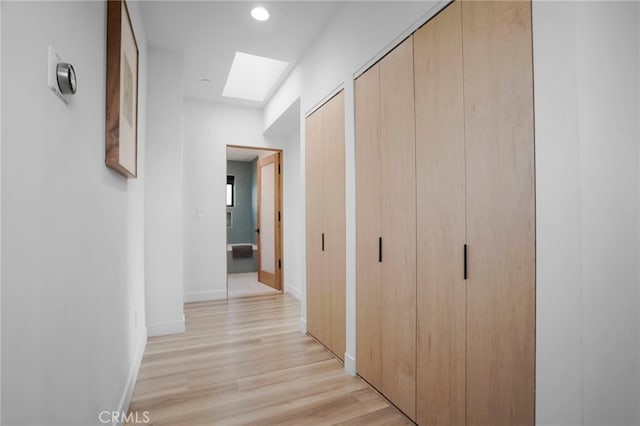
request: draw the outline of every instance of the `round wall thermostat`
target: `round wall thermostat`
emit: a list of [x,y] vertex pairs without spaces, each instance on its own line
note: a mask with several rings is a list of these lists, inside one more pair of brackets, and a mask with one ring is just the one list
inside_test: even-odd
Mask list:
[[62,94],[70,94],[72,95],[76,93],[77,87],[76,76],[75,71],[72,65],[67,63],[58,63],[56,71],[58,86]]

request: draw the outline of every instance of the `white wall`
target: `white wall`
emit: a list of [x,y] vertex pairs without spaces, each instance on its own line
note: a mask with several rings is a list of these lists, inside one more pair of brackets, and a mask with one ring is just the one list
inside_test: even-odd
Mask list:
[[[2,423],[8,425],[79,425],[98,424],[99,411],[126,408],[146,338],[144,322],[144,267],[143,263],[144,159],[140,160],[140,178],[128,180],[105,167],[104,158],[106,8],[103,2],[2,2],[2,21],[2,246]],[[67,107],[47,89],[47,56],[50,43],[74,66],[78,75],[78,92]],[[144,154],[145,138],[146,43],[137,4],[133,2],[129,5],[140,48],[139,150]]]
[[[289,232],[289,227],[296,229],[295,222],[288,209],[295,210],[298,155],[297,146],[290,150],[287,139],[270,140],[264,137],[261,110],[207,102],[191,99],[184,99],[184,300],[190,301],[220,299],[226,297],[226,227],[225,208],[226,145],[237,145],[283,149],[284,203],[283,211],[284,231],[283,242],[285,251],[283,264],[284,274],[283,281],[285,289],[296,296],[297,265],[290,261],[288,251],[295,246],[293,240],[296,236]],[[203,218],[196,218],[196,210],[202,210]]]
[[533,7],[536,141],[537,227],[537,396],[536,407],[537,423],[543,425],[604,424],[631,425],[640,423],[638,410],[639,384],[638,316],[639,162],[639,24],[638,4],[634,2],[536,2]]
[[284,158],[283,171],[284,175],[283,190],[283,228],[284,250],[283,254],[284,260],[284,291],[291,294],[298,299],[301,300],[301,288],[303,281],[303,272],[302,268],[304,252],[301,248],[305,247],[304,208],[304,199],[302,195],[302,184],[300,163],[302,160],[300,156],[300,139],[299,128],[296,128],[284,141]]
[[180,54],[166,50],[151,48],[149,52],[149,79],[148,104],[149,130],[146,157],[147,168],[145,232],[146,257],[145,266],[147,280],[146,293],[148,330],[150,336],[177,333],[185,331],[183,308],[183,246],[182,231],[183,213],[182,209],[183,195],[183,136],[182,73],[183,59]]
[[[286,110],[283,114],[274,121],[264,133],[269,145],[283,147],[283,276],[283,290],[300,300],[304,273],[302,268],[304,257],[305,238],[304,217],[303,176],[301,176],[301,164],[304,160],[300,156],[300,103],[298,98]],[[306,309],[305,305],[302,309]]]
[[[301,165],[301,217],[304,225],[305,212],[304,207],[304,115],[338,87],[344,85],[345,93],[346,129],[345,150],[346,172],[346,262],[347,266],[346,323],[346,340],[345,367],[350,373],[355,374],[355,189],[355,140],[353,98],[353,75],[364,66],[379,58],[396,44],[444,6],[446,2],[428,1],[400,2],[346,2],[326,29],[265,107],[263,120],[266,128],[271,125],[295,99],[301,98],[301,147],[300,151]],[[304,251],[305,244],[300,244],[301,258],[300,263],[303,279],[301,290],[302,301],[301,328],[306,329],[306,263]]]
[[[241,143],[260,145],[262,138],[258,129],[251,125],[256,111],[233,107],[228,110],[220,105],[185,99],[184,104],[184,215],[183,219],[184,239],[184,260],[185,264],[184,285],[185,302],[212,299],[222,299],[226,297],[226,218],[225,214],[226,168],[226,144]],[[196,212],[199,208],[202,212],[202,218],[196,218]]]
[[535,2],[533,12],[535,97],[537,232],[537,315],[536,333],[537,343],[536,375],[537,401],[537,419],[539,424],[581,424],[582,412],[582,351],[581,347],[582,295],[581,243],[579,130],[577,120],[578,89],[575,82],[576,64],[576,51],[575,2],[566,2],[555,5]]

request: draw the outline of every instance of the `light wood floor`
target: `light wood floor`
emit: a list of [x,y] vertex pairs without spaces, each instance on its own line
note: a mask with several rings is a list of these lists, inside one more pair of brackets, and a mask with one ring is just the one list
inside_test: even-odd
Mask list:
[[273,294],[278,294],[279,291],[257,281],[257,272],[250,273],[229,274],[227,280],[228,298],[232,298],[249,296]]
[[129,410],[140,418],[147,409],[152,425],[237,425],[242,424],[267,425],[406,425],[413,424],[363,381],[347,374],[338,360],[320,344],[299,332],[300,303],[287,293],[239,298],[226,301],[202,302],[185,304],[186,333],[149,339]]

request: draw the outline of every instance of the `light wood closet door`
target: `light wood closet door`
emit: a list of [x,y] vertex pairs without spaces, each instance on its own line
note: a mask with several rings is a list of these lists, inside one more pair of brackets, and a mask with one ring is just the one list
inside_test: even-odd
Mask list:
[[322,342],[326,340],[327,315],[325,314],[327,307],[326,292],[324,288],[324,277],[323,266],[325,253],[322,249],[322,234],[324,233],[323,218],[323,155],[322,151],[323,129],[323,112],[320,108],[307,118],[305,122],[306,176],[306,233],[307,289],[307,331]]
[[377,63],[355,81],[356,181],[356,355],[357,373],[378,390],[382,389],[382,265],[378,260],[378,240],[381,235],[381,189],[379,128],[380,122],[380,80],[379,67]]
[[382,215],[382,392],[396,405],[411,418],[415,417],[416,355],[416,243],[415,149],[413,66],[413,38],[409,37],[380,61],[380,96],[381,114],[380,127]]
[[460,3],[453,3],[414,34],[417,188],[417,405],[416,422],[423,425],[465,425],[466,314],[466,284],[463,276],[465,233],[465,165],[462,51],[462,24]]
[[466,2],[462,4],[463,27],[466,142],[468,271],[467,294],[467,425],[534,425],[535,267],[534,158],[531,5],[529,1]]
[[324,264],[324,278],[326,293],[327,313],[327,334],[326,345],[338,358],[343,359],[345,351],[345,300],[346,290],[345,239],[345,152],[344,95],[342,91],[321,107],[324,115],[323,138],[323,171],[324,189],[323,206],[325,241]]

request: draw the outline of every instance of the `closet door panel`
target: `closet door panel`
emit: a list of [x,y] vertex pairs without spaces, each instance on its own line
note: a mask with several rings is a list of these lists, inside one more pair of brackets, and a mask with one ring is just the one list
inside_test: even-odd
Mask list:
[[323,112],[320,108],[307,118],[305,122],[306,178],[306,238],[307,284],[307,331],[319,340],[324,342],[327,338],[325,333],[327,316],[325,312],[326,300],[324,285],[324,275],[323,265],[325,252],[322,251],[323,215],[323,158],[322,151],[323,129]]
[[381,148],[382,244],[382,392],[395,404],[410,417],[415,417],[416,321],[416,217],[415,176],[415,140],[413,70],[413,41],[411,36],[380,61]]
[[379,128],[380,120],[380,79],[379,66],[377,63],[355,81],[356,181],[356,343],[357,372],[374,387],[382,392],[382,265],[378,260],[378,239],[381,234],[381,189]]
[[326,345],[342,360],[345,352],[345,296],[346,291],[345,238],[345,154],[344,95],[342,90],[322,107],[324,115],[323,163],[324,189],[323,207],[324,211],[325,237],[324,275],[327,294],[327,316],[328,324]]
[[463,276],[465,233],[465,167],[461,5],[456,1],[414,34],[417,189],[417,318],[417,423],[425,425],[465,425],[466,315],[466,284]]
[[467,294],[467,421],[469,425],[534,425],[535,273],[535,221],[531,4],[527,1],[491,2],[462,2],[463,26],[467,189],[467,235],[469,251]]

